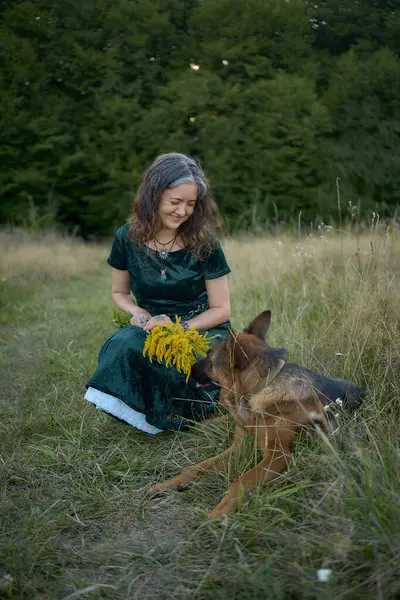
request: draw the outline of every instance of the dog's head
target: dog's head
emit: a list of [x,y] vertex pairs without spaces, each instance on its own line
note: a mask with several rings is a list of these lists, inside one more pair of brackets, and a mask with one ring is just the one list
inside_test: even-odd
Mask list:
[[[282,349],[273,349],[268,346],[265,339],[271,321],[271,311],[267,310],[263,312],[251,322],[247,329],[237,334],[231,331],[227,339],[216,342],[209,351],[206,358],[197,362],[193,367],[191,373],[201,387],[208,387],[215,383],[224,390],[231,390],[235,387],[236,394],[247,394],[260,377],[266,375],[274,359],[282,358],[286,351]],[[221,402],[223,402],[225,394],[221,394]]]

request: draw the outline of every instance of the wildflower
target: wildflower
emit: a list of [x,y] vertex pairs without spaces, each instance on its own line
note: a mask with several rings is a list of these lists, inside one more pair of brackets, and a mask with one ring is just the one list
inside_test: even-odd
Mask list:
[[4,591],[6,595],[5,597],[8,596],[8,592],[13,585],[14,581],[14,577],[9,574],[5,574],[1,577],[0,582],[0,591]]
[[349,200],[348,207],[348,208],[351,218],[356,218],[357,216],[357,206],[352,204],[351,200],[350,202]]
[[317,572],[317,580],[321,582],[328,582],[329,579],[332,573],[332,570],[330,569],[318,569]]
[[143,351],[143,356],[148,355],[150,362],[155,358],[160,363],[164,360],[167,367],[171,365],[175,366],[177,370],[186,374],[186,382],[188,381],[192,367],[196,361],[198,357],[205,357],[210,345],[210,341],[218,336],[207,337],[207,333],[202,335],[195,329],[184,330],[180,323],[180,318],[176,315],[176,322],[166,326],[157,325],[148,333],[146,339]]

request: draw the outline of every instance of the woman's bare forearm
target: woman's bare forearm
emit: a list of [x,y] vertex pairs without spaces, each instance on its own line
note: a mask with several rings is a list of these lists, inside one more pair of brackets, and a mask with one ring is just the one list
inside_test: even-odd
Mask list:
[[139,308],[134,302],[130,294],[127,294],[123,292],[112,292],[112,298],[113,304],[122,311],[128,313],[135,314],[135,311]]
[[193,327],[200,331],[204,331],[221,324],[229,320],[230,316],[230,311],[229,307],[213,307],[189,320],[188,321],[189,327]]

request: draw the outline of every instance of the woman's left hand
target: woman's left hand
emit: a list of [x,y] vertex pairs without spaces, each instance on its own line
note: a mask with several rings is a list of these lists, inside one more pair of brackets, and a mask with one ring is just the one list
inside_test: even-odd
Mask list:
[[148,331],[155,327],[156,325],[160,325],[164,327],[165,326],[173,324],[171,320],[167,315],[163,314],[162,315],[152,316],[154,317],[150,318],[143,328],[146,331]]

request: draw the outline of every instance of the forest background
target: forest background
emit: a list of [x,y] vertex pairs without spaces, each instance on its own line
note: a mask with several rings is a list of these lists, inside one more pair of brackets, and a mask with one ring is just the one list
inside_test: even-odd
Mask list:
[[343,214],[351,203],[361,215],[397,216],[400,194],[400,5],[398,1],[347,0],[248,0],[241,2],[206,0],[17,0],[1,3],[0,50],[0,198],[0,222],[17,226],[59,227],[89,240],[113,233],[129,213],[133,192],[143,172],[157,154],[170,151],[184,152],[200,160],[212,183],[213,191],[230,230],[301,220],[307,223],[338,220],[337,188],[340,181]]
[[[400,2],[361,0],[244,0],[0,0],[0,507],[0,597],[15,600],[49,599],[232,600],[400,600],[400,278],[400,209]],[[288,472],[244,498],[237,514],[222,522],[205,519],[232,481],[256,463],[258,453],[249,441],[243,457],[223,471],[211,473],[185,491],[158,498],[149,497],[149,487],[226,448],[233,433],[229,414],[177,435],[148,436],[111,418],[84,401],[84,386],[96,368],[99,348],[113,332],[110,295],[109,242],[85,243],[111,235],[126,218],[141,174],[158,153],[177,150],[198,157],[206,171],[231,233],[248,229],[249,235],[228,235],[223,241],[231,273],[232,326],[239,332],[266,307],[274,311],[269,344],[287,348],[289,359],[322,374],[350,379],[366,391],[364,404],[351,419],[339,417],[340,428],[334,436],[301,433]]]

